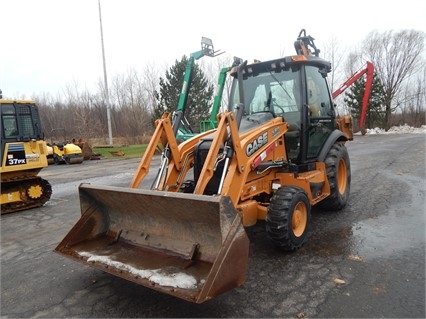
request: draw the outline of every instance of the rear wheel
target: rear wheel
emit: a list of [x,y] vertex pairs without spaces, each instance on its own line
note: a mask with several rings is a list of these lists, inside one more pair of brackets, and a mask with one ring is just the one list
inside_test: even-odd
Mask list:
[[349,156],[346,148],[344,144],[337,141],[330,150],[325,160],[327,176],[330,186],[330,196],[318,204],[318,207],[324,210],[341,210],[346,204],[349,197],[351,177],[351,173]]
[[266,230],[268,237],[275,246],[283,250],[295,250],[303,245],[306,239],[310,218],[310,204],[307,196],[304,190],[298,187],[285,186],[277,189],[270,201],[266,219]]

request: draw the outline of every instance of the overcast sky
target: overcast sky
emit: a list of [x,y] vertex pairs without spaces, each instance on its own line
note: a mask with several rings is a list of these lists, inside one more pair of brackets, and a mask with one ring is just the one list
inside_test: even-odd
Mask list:
[[[125,73],[129,69],[140,71],[148,64],[153,64],[162,70],[174,64],[175,60],[201,49],[200,44],[202,35],[212,39],[215,49],[224,51],[231,56],[238,56],[250,61],[254,59],[267,60],[294,53],[293,44],[301,29],[306,29],[307,33],[315,38],[315,43],[319,49],[333,38],[338,40],[342,47],[357,47],[372,30],[382,31],[408,29],[426,31],[426,0],[408,0],[393,2],[366,0],[346,1],[306,0],[302,1],[270,0],[258,1],[226,0],[203,1],[153,0],[101,0],[102,17],[108,77]],[[103,79],[103,71],[98,4],[98,0],[2,0],[0,7],[0,88],[6,98],[28,98],[46,93],[56,96],[62,92],[66,86],[75,83],[82,88],[95,89],[99,79]]]

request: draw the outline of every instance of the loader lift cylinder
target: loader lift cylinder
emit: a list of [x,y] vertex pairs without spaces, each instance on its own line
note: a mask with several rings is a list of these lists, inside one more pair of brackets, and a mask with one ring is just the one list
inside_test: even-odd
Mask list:
[[[241,122],[242,118],[244,114],[244,99],[243,76],[243,69],[247,66],[247,61],[242,62],[244,63],[239,64],[237,68],[237,72],[239,87],[239,96],[240,102],[233,108],[238,111],[236,113],[236,120],[237,126],[239,129]],[[221,194],[223,186],[224,181],[228,170],[230,160],[234,154],[234,150],[233,148],[231,136],[229,136],[225,144],[223,152],[223,156],[225,160],[223,170],[218,189],[218,194]],[[218,161],[216,165],[217,168]]]

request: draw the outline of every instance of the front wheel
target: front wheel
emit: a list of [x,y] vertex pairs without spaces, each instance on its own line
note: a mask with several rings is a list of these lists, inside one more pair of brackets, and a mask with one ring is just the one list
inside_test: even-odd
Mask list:
[[275,246],[283,250],[292,251],[301,247],[305,241],[307,235],[310,218],[310,213],[311,207],[306,192],[302,189],[298,187],[285,186],[276,190],[270,201],[266,218],[266,230],[268,237]]
[[344,144],[337,141],[331,148],[325,160],[326,170],[328,181],[330,185],[330,195],[324,200],[318,204],[318,208],[325,210],[334,210],[332,211],[341,210],[346,204],[349,197],[351,178],[351,173],[349,156],[346,148]]

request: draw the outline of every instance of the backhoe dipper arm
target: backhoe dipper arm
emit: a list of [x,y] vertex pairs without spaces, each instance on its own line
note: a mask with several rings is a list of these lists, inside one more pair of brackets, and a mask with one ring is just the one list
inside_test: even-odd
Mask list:
[[372,63],[371,62],[367,62],[367,75],[364,94],[362,104],[360,118],[360,128],[363,129],[365,124],[366,116],[368,105],[373,79],[374,71],[374,67]]
[[[298,37],[294,44],[295,49],[297,54],[300,55],[304,55],[306,56],[314,54],[317,58],[319,56],[320,50],[315,47],[314,41],[315,39],[311,36],[310,35],[306,36],[306,30],[302,29],[300,32]],[[313,52],[311,51],[309,47],[313,48]]]
[[366,67],[356,72],[337,89],[332,93],[332,98],[334,99],[342,93],[355,82],[366,73],[366,80],[364,93],[362,103],[360,115],[360,129],[364,128],[365,121],[369,98],[370,96],[373,79],[374,71],[374,66],[371,62],[367,61],[366,63]]

